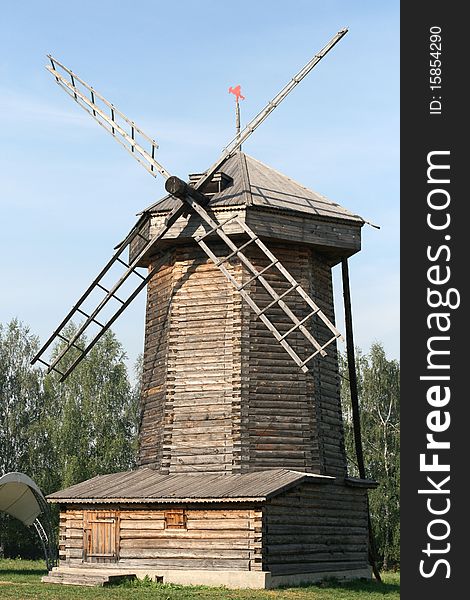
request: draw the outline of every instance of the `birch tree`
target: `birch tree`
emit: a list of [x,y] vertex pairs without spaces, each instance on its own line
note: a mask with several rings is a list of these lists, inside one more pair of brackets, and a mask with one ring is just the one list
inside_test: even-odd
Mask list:
[[[381,344],[375,342],[371,347],[369,354],[365,355],[358,351],[356,361],[364,458],[367,476],[378,481],[379,487],[369,493],[372,522],[380,560],[384,569],[391,568],[399,562],[399,504],[400,468],[399,382],[400,368],[397,360],[388,360]],[[344,356],[341,361],[342,399],[345,422],[345,436],[350,475],[358,476],[354,449],[347,364]]]
[[[112,332],[108,331],[94,347],[87,358],[78,366],[64,383],[60,383],[56,374],[45,375],[41,369],[31,366],[30,362],[38,348],[38,340],[27,327],[16,319],[5,325],[0,325],[0,474],[18,470],[31,477],[46,494],[98,475],[132,468],[136,461],[138,417],[138,392],[131,387],[126,368],[124,350]],[[3,546],[7,554],[27,556],[40,555],[39,548],[24,526],[4,515],[0,515],[0,553]],[[56,356],[61,348],[60,343],[52,350]],[[75,330],[71,325],[69,336]]]

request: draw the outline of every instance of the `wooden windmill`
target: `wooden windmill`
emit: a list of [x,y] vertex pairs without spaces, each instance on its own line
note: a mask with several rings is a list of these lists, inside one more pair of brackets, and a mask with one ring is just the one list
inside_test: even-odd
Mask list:
[[[167,581],[265,587],[328,576],[353,577],[368,575],[367,542],[367,481],[347,477],[339,391],[336,340],[342,337],[334,324],[331,267],[360,249],[361,218],[241,152],[240,146],[348,30],[341,30],[224,149],[219,159],[202,174],[190,175],[188,183],[174,176],[155,159],[157,143],[79,77],[51,56],[49,69],[59,85],[137,159],[153,176],[163,175],[168,196],[144,210],[135,226],[35,358],[65,379],[135,297],[147,285],[147,302],[139,468],[130,472],[100,476],[49,496],[49,501],[62,504],[60,566],[47,577],[49,581],[124,573],[149,574]],[[52,359],[45,358],[48,348],[59,338],[64,348]],[[65,335],[69,322],[77,316],[85,319],[71,337]],[[118,265],[123,272],[111,286],[105,277]],[[79,338],[94,327],[95,331],[83,348]],[[99,290],[102,295],[91,310],[89,301]],[[105,320],[102,316],[113,302],[116,307]]]

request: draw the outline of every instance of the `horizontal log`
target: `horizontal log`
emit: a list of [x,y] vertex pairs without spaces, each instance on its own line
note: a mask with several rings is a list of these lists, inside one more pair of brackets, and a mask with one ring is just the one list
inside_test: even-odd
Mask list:
[[131,529],[148,530],[160,530],[165,528],[165,520],[146,520],[136,521],[138,520],[130,521],[125,521],[121,521],[120,526],[121,530]]
[[321,561],[317,562],[291,564],[281,563],[268,563],[268,568],[273,575],[291,574],[298,573],[311,573],[320,572],[324,573],[338,571],[348,571],[358,569],[364,569],[369,567],[367,560],[363,561],[343,561],[325,562]]
[[138,510],[134,511],[130,510],[120,510],[120,516],[121,522],[126,521],[135,521],[133,520],[142,521],[152,521],[165,519],[164,518],[165,513],[164,510]]
[[187,509],[186,514],[188,519],[196,520],[215,519],[244,519],[253,518],[257,515],[262,516],[262,511],[246,510],[195,510]]
[[249,538],[241,539],[204,539],[200,538],[194,539],[172,538],[173,539],[137,538],[125,538],[120,541],[120,548],[162,549],[194,549],[202,553],[206,550],[216,551],[217,550],[230,550],[235,548],[239,548],[248,551],[255,549],[255,542],[251,542]]
[[120,535],[121,539],[153,539],[158,540],[183,538],[185,540],[216,540],[227,540],[231,541],[240,540],[247,540],[254,539],[254,530],[244,529],[246,530],[235,529],[231,530],[229,529],[225,530],[214,528],[211,530],[194,529],[182,530],[175,529],[155,530],[121,530]]
[[[335,535],[331,533],[321,539],[321,542],[317,537],[301,536],[302,537],[279,534],[269,534],[269,539],[265,543],[265,547],[269,544],[269,548],[282,547],[287,549],[293,546],[308,546],[312,545],[320,547],[329,546],[327,547],[338,545],[363,547],[363,543],[367,542],[368,536],[364,532],[359,535],[347,535],[339,534]],[[281,548],[279,552],[283,552]]]
[[268,535],[287,534],[298,536],[313,536],[330,535],[328,534],[337,535],[341,534],[348,535],[361,535],[367,532],[367,522],[362,526],[354,526],[351,524],[347,525],[331,524],[327,525],[322,523],[320,524],[296,524],[291,523],[287,524],[270,524],[268,530]]
[[181,549],[161,548],[151,549],[153,548],[126,548],[120,549],[120,557],[124,559],[133,558],[145,558],[150,559],[154,558],[160,560],[171,559],[180,561],[197,559],[201,560],[238,559],[243,559],[247,560],[251,557],[249,550],[237,549],[199,549],[195,548],[191,549],[185,548]]
[[222,522],[218,519],[207,519],[205,520],[188,520],[187,525],[188,530],[192,530],[196,529],[200,530],[223,529],[246,530],[252,527],[250,519],[226,519]]
[[362,512],[363,518],[358,510],[350,516],[346,515],[336,514],[333,517],[330,513],[319,510],[313,510],[308,513],[300,514],[293,514],[273,515],[268,513],[266,516],[266,524],[268,528],[281,524],[296,526],[300,525],[313,526],[317,523],[321,523],[322,526],[330,525],[334,527],[351,526],[364,526],[367,522],[367,516]]
[[118,565],[124,567],[128,566],[133,568],[146,567],[151,567],[155,569],[207,569],[230,570],[249,570],[250,561],[246,559],[174,559],[170,558],[166,559],[150,559],[149,558],[121,558]]
[[68,549],[74,548],[78,548],[82,549],[83,547],[83,532],[80,538],[67,538],[65,545],[65,548]]

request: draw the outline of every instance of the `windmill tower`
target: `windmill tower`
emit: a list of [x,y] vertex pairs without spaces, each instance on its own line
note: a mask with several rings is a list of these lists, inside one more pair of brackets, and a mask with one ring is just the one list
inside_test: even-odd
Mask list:
[[[148,208],[111,258],[35,358],[65,378],[138,293],[147,285],[147,297],[139,468],[130,472],[99,476],[48,496],[50,502],[61,504],[61,564],[45,580],[59,581],[127,574],[148,574],[170,582],[220,584],[237,587],[268,587],[331,576],[346,578],[368,576],[367,488],[373,483],[347,477],[339,389],[336,341],[341,335],[334,325],[331,267],[360,250],[361,218],[240,151],[241,144],[347,31],[343,29],[305,66],[224,150],[221,156],[205,173],[190,175],[188,183],[171,175],[155,158],[157,144],[73,72],[51,57],[51,72],[64,89],[154,175],[163,174],[168,195]],[[64,330],[71,319],[80,315],[85,319],[74,336],[64,340]],[[54,360],[45,359],[45,352],[57,337],[66,343]],[[103,284],[105,276],[118,264],[123,272],[114,285]],[[99,330],[84,349],[79,345],[79,336],[93,326]],[[113,300],[119,306],[105,323],[101,316],[104,308]],[[84,309],[85,303],[99,289],[103,294],[94,309]],[[123,295],[124,283],[133,278],[138,282],[127,295]],[[80,348],[80,354],[70,365],[67,354]]]

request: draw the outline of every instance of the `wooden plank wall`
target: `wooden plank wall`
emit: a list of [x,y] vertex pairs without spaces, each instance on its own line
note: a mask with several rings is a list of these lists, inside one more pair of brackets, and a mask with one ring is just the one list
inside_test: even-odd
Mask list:
[[[166,569],[205,569],[262,570],[262,543],[261,539],[262,509],[247,505],[233,506],[219,506],[218,510],[209,506],[185,507],[187,529],[167,529],[165,525],[165,509],[174,510],[174,505],[153,509],[123,507],[119,510],[120,524],[119,547],[119,560],[115,563],[107,563],[111,567],[148,567]],[[79,509],[68,509],[61,514],[61,525],[66,523],[74,527],[67,530],[64,540],[64,549],[60,559],[71,566],[82,564],[83,512],[87,508],[83,507]],[[106,567],[101,562],[94,566]]]
[[359,251],[361,247],[361,222],[335,220],[315,216],[281,212],[276,210],[256,209],[247,210],[246,222],[258,235],[268,238],[318,246],[319,248],[328,249],[339,254]]
[[[264,238],[289,242],[314,245],[321,249],[328,250],[339,255],[355,253],[361,249],[361,222],[329,219],[311,215],[282,212],[275,209],[265,209],[251,206],[247,211],[245,207],[215,208],[214,213],[218,220],[223,221],[236,215],[247,223],[256,233]],[[199,220],[193,218],[189,220],[181,216],[162,239],[169,240],[179,238],[179,241],[204,234],[204,229]],[[150,234],[155,235],[162,226],[166,215],[157,213],[152,216]],[[229,234],[240,234],[244,230],[233,220],[224,227],[224,231]],[[134,247],[137,251],[137,242]],[[133,256],[135,251],[133,246]]]
[[[317,405],[318,423],[317,438],[319,442],[320,460],[322,468],[322,473],[339,477],[345,477],[347,468],[346,457],[344,443],[344,434],[340,395],[340,387],[337,346],[334,342],[327,347],[327,356],[312,362],[310,370]],[[309,283],[309,293],[330,320],[335,324],[332,276],[330,265],[326,257],[312,250],[311,255],[311,275]],[[321,320],[317,319],[313,321],[313,336],[323,344],[331,338],[331,332]]]
[[[195,238],[205,234],[207,230],[207,225],[202,223],[201,219],[193,215],[191,218],[181,217],[177,220],[163,237],[164,240],[171,240],[178,239],[179,243],[182,240],[189,241],[190,237]],[[220,210],[215,209],[214,213],[220,223],[233,217],[238,217],[242,222],[245,218],[245,207],[233,207]],[[150,234],[155,235],[163,225],[167,214],[155,213],[151,218]],[[234,221],[230,221],[224,227],[224,232],[230,235],[243,233],[241,226]]]
[[[304,375],[224,276],[199,249],[191,245],[176,248],[169,264],[161,268],[149,284],[144,365],[143,413],[140,437],[140,464],[153,466],[164,473],[185,472],[243,472],[281,467],[339,476],[345,476],[346,468],[336,346],[330,344],[326,358],[315,357],[310,364],[310,372]],[[308,248],[270,243],[270,248],[334,323],[334,314],[330,265],[326,258]],[[299,331],[289,335],[288,340],[301,357],[307,357],[314,349]],[[292,321],[276,306],[266,313],[282,334],[292,326]],[[263,309],[272,299],[259,282],[253,282],[247,289],[259,306]],[[279,295],[290,286],[275,268],[264,275]],[[288,295],[288,304],[301,320],[310,310],[297,293]],[[319,319],[313,319],[307,324],[318,341],[330,339],[329,331]],[[245,252],[259,270],[267,264],[267,259],[255,246],[250,246]],[[250,275],[236,259],[227,266],[237,281],[247,281]],[[211,242],[221,256],[227,249]]]
[[[245,470],[257,470],[282,467],[303,471],[321,472],[319,462],[315,403],[310,375],[304,375],[261,321],[252,310],[247,321],[249,345],[248,368],[245,373],[248,379],[247,394],[243,401],[246,408],[244,426],[248,432],[248,446],[243,458]],[[270,244],[270,249],[304,288],[308,287],[309,250]],[[285,333],[294,324],[277,305],[265,313],[281,334]],[[260,308],[264,308],[273,299],[259,282],[253,282],[248,291]],[[290,285],[274,268],[266,272],[266,279],[280,296]],[[306,307],[298,294],[294,293],[286,297],[286,302],[300,319],[307,314]],[[288,337],[288,341],[296,352],[305,356],[311,353],[310,349],[306,350],[303,335],[295,332]],[[268,262],[265,256],[255,248],[246,253],[258,269],[262,269]]]
[[[336,343],[329,344],[326,357],[315,357],[309,364],[310,372],[304,375],[263,324],[251,313],[245,323],[249,323],[249,346],[244,373],[247,379],[243,400],[245,411],[244,427],[249,433],[243,460],[244,470],[251,470],[282,467],[343,477],[346,471]],[[324,256],[306,247],[269,244],[270,249],[334,323],[334,311],[330,265]],[[287,337],[288,341],[301,358],[306,358],[315,349],[298,330]],[[292,326],[292,321],[276,306],[265,313],[282,334]],[[306,324],[317,340],[324,344],[332,335],[321,320],[314,318]],[[299,319],[305,317],[310,310],[295,291],[285,299]],[[261,308],[267,305],[272,299],[257,281],[251,285],[250,293]],[[288,288],[288,283],[273,269],[266,273],[266,279],[280,295]],[[268,262],[259,252],[252,250],[249,254],[251,260],[260,269]]]
[[143,378],[143,388],[141,402],[141,419],[139,435],[139,461],[141,465],[157,467],[161,466],[164,438],[164,427],[165,419],[171,418],[171,407],[167,407],[167,390],[168,344],[168,333],[171,317],[174,281],[173,271],[174,261],[174,256],[169,259],[169,263],[159,269],[148,283],[144,351]]
[[[154,466],[164,473],[185,472],[231,472],[234,463],[240,463],[241,361],[241,297],[223,275],[196,246],[183,247],[175,249],[172,263],[159,271],[150,283],[148,293],[146,337],[144,359],[143,412],[140,439],[140,464]],[[234,277],[241,278],[241,265],[237,262],[227,266]]]
[[[241,298],[225,277],[207,258],[200,249],[189,246],[177,249],[174,274],[175,284],[173,308],[169,336],[168,383],[168,406],[173,408],[172,423],[165,426],[167,438],[162,463],[162,472],[231,472],[234,460],[234,450],[238,440],[236,430],[240,412],[240,390],[236,380],[240,375],[240,354],[241,320],[240,316]],[[228,264],[227,268],[236,279],[240,278],[241,268],[237,260],[234,265]],[[226,253],[224,245],[211,243],[212,249],[222,256]]]
[[75,564],[81,564],[83,559],[83,533],[84,529],[83,512],[81,508],[70,507],[60,513],[59,530],[59,560],[61,564],[65,563],[70,565]]
[[270,571],[275,575],[310,572],[323,572],[359,569],[368,567],[368,535],[366,497],[366,490],[331,484],[304,484],[268,501],[264,509],[265,544],[264,551],[264,569]]

